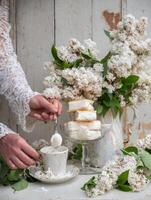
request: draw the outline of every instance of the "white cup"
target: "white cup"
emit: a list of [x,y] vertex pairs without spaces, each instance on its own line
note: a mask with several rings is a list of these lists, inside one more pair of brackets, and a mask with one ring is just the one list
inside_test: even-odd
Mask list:
[[60,175],[66,173],[67,162],[68,154],[68,148],[64,146],[61,146],[57,148],[55,148],[51,146],[47,146],[40,149],[40,152],[42,156],[44,166],[44,170],[47,171],[48,171],[49,168],[55,176]]

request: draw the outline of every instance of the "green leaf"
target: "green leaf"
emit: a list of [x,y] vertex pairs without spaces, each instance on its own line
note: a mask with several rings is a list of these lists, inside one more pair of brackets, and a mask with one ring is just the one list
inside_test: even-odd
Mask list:
[[112,39],[112,38],[109,31],[105,30],[104,31],[105,35],[110,39]]
[[111,52],[107,52],[109,53],[99,62],[102,64],[103,64],[103,76],[106,76],[107,74],[108,68],[108,64],[107,66],[108,60],[109,60],[111,56]]
[[122,173],[118,176],[117,185],[117,187],[116,188],[123,191],[128,191],[126,192],[131,191],[132,191],[132,189],[128,182],[129,170],[126,171]]
[[100,63],[103,64],[103,63],[107,63],[108,60],[111,56],[111,52],[108,52],[106,56],[102,59],[101,59]]
[[89,56],[93,59],[94,59],[93,54],[92,54],[90,49],[88,49]]
[[73,153],[72,154],[71,152],[70,159],[81,160],[82,158],[82,145],[81,144],[77,144],[73,149]]
[[56,61],[60,64],[63,62],[58,56],[56,47],[55,46],[54,44],[51,49],[51,52],[54,59]]
[[123,84],[126,85],[130,85],[137,84],[135,83],[139,80],[139,76],[133,75],[128,76],[127,78],[123,78],[122,81]]
[[80,59],[79,59],[77,60],[73,63],[74,68],[75,67],[79,67],[79,66],[82,62],[84,60]]
[[10,182],[7,178],[7,176],[5,176],[2,181],[1,183],[0,181],[0,185],[1,184],[4,186],[9,186],[10,184]]
[[102,113],[101,113],[103,117],[104,117],[109,110],[111,108],[104,106],[103,107]]
[[142,149],[139,151],[139,156],[141,157],[143,164],[144,162],[145,167],[149,169],[150,171],[151,169],[151,154],[146,151]]
[[103,110],[103,106],[101,105],[97,105],[96,109],[97,113],[97,114],[101,114]]
[[12,189],[14,189],[14,191],[19,191],[24,189],[28,187],[28,182],[24,179],[19,180],[21,181],[16,182],[16,183],[11,185]]
[[81,189],[85,191],[90,190],[96,186],[96,182],[97,180],[95,176],[93,176],[88,182],[84,184],[84,185]]
[[132,187],[129,185],[124,185],[120,184],[117,186],[117,190],[118,189],[122,191],[128,192],[132,191]]
[[51,52],[53,57],[55,61],[53,62],[61,69],[69,68],[74,64],[68,63],[67,62],[62,60],[58,57],[57,50],[54,44],[51,49]]
[[129,173],[129,170],[126,171],[122,173],[118,176],[117,184],[119,185],[123,185],[127,182]]
[[[130,146],[124,149],[124,151],[128,153],[133,153],[132,152],[138,155],[138,148],[134,146]],[[128,154],[128,155],[129,155],[130,154]]]
[[51,49],[51,52],[54,59],[55,60],[60,63],[62,63],[62,60],[58,57],[57,50],[54,44]]
[[122,153],[125,155],[130,155],[130,153],[129,153],[123,149],[121,149]]
[[103,63],[103,77],[105,77],[107,75],[108,67],[107,63]]
[[1,157],[0,159],[0,183],[2,183],[5,176],[9,173],[10,169],[3,159]]
[[141,159],[140,158],[136,159],[137,161],[137,169],[142,168],[143,167],[144,169],[144,165]]
[[87,60],[88,60],[92,59],[90,55],[83,53],[81,53],[82,57],[86,59]]
[[9,181],[16,181],[20,180],[20,170],[11,170],[7,177]]
[[146,151],[151,154],[151,149],[145,148],[145,152]]

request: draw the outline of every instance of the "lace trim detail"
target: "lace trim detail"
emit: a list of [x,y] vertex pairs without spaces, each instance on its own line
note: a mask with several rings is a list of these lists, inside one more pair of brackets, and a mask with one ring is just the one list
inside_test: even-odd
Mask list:
[[14,132],[5,125],[1,123],[0,124],[0,138],[1,138],[7,135],[8,134],[17,134]]
[[30,123],[30,128],[27,128],[26,119],[26,117],[30,112],[29,102],[32,97],[38,94],[37,92],[33,92],[28,84],[24,73],[19,62],[17,61],[17,57],[14,50],[10,36],[9,37],[10,26],[8,22],[8,9],[7,2],[8,1],[4,0],[2,1],[4,6],[0,6],[0,94],[1,94],[5,95],[6,99],[7,99],[12,110],[18,117],[19,123],[25,131],[32,131],[31,125]]

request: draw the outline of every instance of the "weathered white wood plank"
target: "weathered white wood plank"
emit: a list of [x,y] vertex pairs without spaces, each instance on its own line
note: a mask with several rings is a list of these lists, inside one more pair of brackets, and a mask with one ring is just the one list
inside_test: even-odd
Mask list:
[[[138,18],[142,16],[144,16],[148,17],[148,23],[149,21],[148,27],[148,31],[147,29],[148,35],[146,36],[151,38],[151,1],[149,0],[127,0],[127,13],[130,14],[131,14]],[[151,121],[151,104],[141,104],[143,105],[139,106],[139,112],[138,120],[141,122],[139,131],[138,131],[132,135],[131,140],[131,141],[135,141],[138,137],[143,137],[144,133],[150,133],[151,131],[149,127],[149,126],[143,129],[142,125],[144,125],[141,123],[150,123]]]
[[[20,61],[25,72],[28,80],[33,89],[37,91],[42,92],[43,88],[42,82],[46,73],[43,68],[44,62],[50,60],[50,48],[53,43],[54,39],[54,0],[28,0],[26,1],[22,0],[18,0],[17,3],[17,52],[19,61]],[[32,134],[26,134],[19,130],[19,132],[23,134],[26,138],[32,141],[39,138],[48,138],[50,130],[50,125],[43,124],[45,123],[40,123],[34,130]]]
[[121,9],[121,1],[119,0],[113,0],[115,1],[109,0],[103,1],[97,0],[93,0],[93,40],[98,43],[98,47],[101,53],[101,56],[104,56],[107,52],[109,49],[109,45],[110,43],[107,37],[104,33],[104,30],[113,29],[113,27],[115,27],[118,20],[119,20],[121,13],[120,15]]
[[56,29],[55,31],[56,39],[56,43],[60,45],[61,44],[66,43],[67,40],[74,37],[82,41],[87,38],[91,38],[92,34],[91,30],[92,28],[92,19],[91,0],[75,0],[77,1],[71,0],[56,0],[55,3],[55,25]]

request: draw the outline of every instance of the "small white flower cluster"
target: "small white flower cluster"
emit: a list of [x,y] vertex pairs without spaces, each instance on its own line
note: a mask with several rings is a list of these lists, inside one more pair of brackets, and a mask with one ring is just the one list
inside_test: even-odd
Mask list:
[[151,134],[150,134],[145,137],[145,138],[137,140],[137,144],[136,142],[137,147],[144,149],[147,149],[145,148],[150,149],[151,149]]
[[118,178],[119,175],[124,172],[128,170],[129,170],[128,181],[129,185],[132,189],[132,191],[140,191],[144,189],[147,185],[149,182],[149,181],[143,173],[143,170],[137,170],[137,163],[134,157],[132,156],[127,156],[129,155],[122,157],[120,156],[116,157],[111,161],[108,162],[103,168],[101,173],[97,178],[96,176],[95,182],[96,186],[93,188],[89,190],[89,188],[86,192],[87,196],[91,197],[95,197],[99,195],[101,195],[108,191],[112,190],[116,185]]
[[[151,39],[143,39],[144,35],[145,36],[147,24],[147,18],[141,17],[138,21],[133,15],[126,15],[122,21],[118,23],[117,30],[110,31],[110,35],[112,39],[111,46],[111,53],[112,55],[108,62],[109,74],[113,74],[107,76],[107,80],[104,87],[109,88],[109,91],[114,91],[120,87],[118,81],[122,77],[127,77],[130,75],[135,75],[139,76],[138,86],[133,90],[132,95],[130,101],[134,106],[137,103],[145,101],[149,101],[151,98],[151,63],[147,62],[147,58],[151,55]],[[125,106],[124,100],[123,98],[121,105]]]
[[[102,84],[103,80],[102,75],[103,67],[102,69],[102,64],[98,63],[95,63],[90,66],[87,65],[83,59],[83,61],[78,68],[77,67],[67,68],[62,70],[57,68],[56,64],[52,63],[46,63],[46,67],[48,68],[50,72],[49,76],[46,77],[44,81],[44,85],[46,86],[44,93],[46,97],[50,97],[61,98],[65,100],[70,100],[81,99],[83,98],[95,100],[99,97],[101,96],[102,88]],[[72,39],[68,41],[67,46],[58,47],[57,49],[58,55],[60,59],[69,63],[72,63],[78,59],[81,58],[81,53],[87,54],[87,55],[91,54],[92,57],[96,59],[97,55],[97,52],[96,43],[94,42],[90,39],[84,41],[84,45],[82,45],[79,41],[75,39]]]
[[142,102],[149,102],[151,99],[151,64],[148,60],[148,58],[151,54],[151,39],[144,39],[146,31],[147,23],[147,18],[141,17],[138,21],[133,15],[126,15],[122,21],[118,23],[117,30],[110,31],[111,41],[111,51],[110,49],[111,56],[107,62],[108,71],[104,79],[103,72],[104,68],[100,62],[91,63],[87,62],[86,58],[81,56],[85,54],[88,58],[90,57],[98,61],[98,51],[95,42],[90,39],[85,40],[82,45],[78,40],[73,38],[68,41],[66,46],[61,46],[56,48],[59,59],[69,64],[72,64],[81,59],[82,59],[78,67],[71,67],[63,69],[59,69],[59,68],[55,62],[47,63],[47,67],[50,71],[49,76],[45,77],[44,83],[46,87],[44,93],[46,97],[57,98],[61,98],[65,100],[73,100],[85,98],[89,99],[96,100],[102,95],[102,91],[106,90],[110,93],[116,93],[120,89],[121,85],[121,78],[126,78],[130,75],[137,75],[139,79],[136,86],[133,89],[129,97],[129,102],[125,99],[124,95],[118,95],[120,102],[120,106],[124,108],[127,104],[131,105],[135,105]]
[[97,47],[95,42],[90,39],[84,40],[84,44],[82,45],[77,39],[73,38],[68,41],[67,46],[65,46],[57,47],[57,49],[58,55],[60,59],[69,62],[67,63],[71,63],[75,61],[80,58],[80,54],[81,52],[84,53],[88,54],[89,52],[90,51],[93,57],[97,58],[98,54],[98,52]]
[[145,175],[143,174],[143,170],[133,171],[130,170],[128,178],[128,182],[132,188],[132,191],[137,192],[144,190],[147,185],[148,183],[149,185],[149,181]]
[[143,188],[148,182],[145,176],[141,173],[141,174],[136,171],[137,165],[137,163],[134,157],[130,156],[126,156],[122,157],[121,156],[117,156],[111,161],[107,162],[107,163],[103,168],[101,173],[96,179],[96,186],[90,190],[86,191],[86,192],[89,197],[93,197],[104,194],[106,192],[114,188],[117,182],[118,178],[119,175],[124,172],[128,170],[130,171],[130,175],[128,179],[128,182],[130,185],[134,190],[135,191],[139,191],[143,189]]

